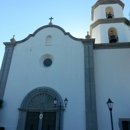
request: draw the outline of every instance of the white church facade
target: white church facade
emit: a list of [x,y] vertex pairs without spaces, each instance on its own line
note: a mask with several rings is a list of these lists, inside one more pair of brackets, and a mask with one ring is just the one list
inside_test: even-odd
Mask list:
[[[4,42],[5,48],[5,52],[0,73],[0,99],[3,100],[3,106],[0,110],[0,126],[5,128],[5,130],[111,130],[111,125],[110,114],[106,103],[109,97],[114,103],[112,112],[113,114],[113,126],[115,130],[130,130],[130,74],[130,28],[125,24],[126,18],[124,18],[123,13],[124,3],[119,0],[98,0],[92,7],[92,17],[93,23],[90,27],[90,36],[88,33],[85,39],[76,38],[59,26],[52,24],[52,18],[49,24],[41,27],[24,39],[20,41],[15,41],[15,38],[11,39],[11,42]],[[64,98],[67,103],[67,98],[69,104],[64,104]]]

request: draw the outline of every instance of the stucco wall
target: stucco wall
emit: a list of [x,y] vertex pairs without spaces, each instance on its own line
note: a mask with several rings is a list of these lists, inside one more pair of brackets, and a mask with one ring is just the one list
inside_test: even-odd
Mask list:
[[113,116],[114,128],[115,130],[119,130],[119,118],[130,118],[129,114],[130,112],[129,110],[130,106],[130,101],[129,103],[130,95],[130,59],[129,57],[130,53],[130,49],[106,49],[102,50],[94,50],[94,58],[95,76],[95,80],[97,107],[98,127],[99,130],[109,130],[111,129],[110,114],[106,103],[109,97],[114,102],[113,111]]
[[[52,88],[56,90],[60,94],[63,99],[67,97],[69,101],[68,106],[64,114],[64,124],[63,126],[65,130],[78,130],[80,129],[85,130],[85,101],[84,96],[85,98],[84,85],[84,50],[83,45],[81,42],[71,39],[68,35],[64,35],[62,31],[56,28],[47,28],[40,31],[35,36],[30,38],[26,41],[24,43],[18,44],[15,46],[12,60],[5,92],[4,99],[4,109],[1,110],[0,120],[0,124],[6,128],[6,130],[15,130],[17,126],[18,116],[19,112],[18,110],[24,97],[32,90],[38,87],[43,86],[47,86]],[[44,54],[50,54],[53,58],[53,65],[47,68],[42,65],[40,59]],[[45,46],[45,42],[48,35],[52,35],[52,46]]]
[[92,38],[95,38],[95,43],[101,43],[101,26],[96,26],[96,27],[92,29]]
[[105,5],[101,5],[97,7],[94,11],[94,21],[97,21],[99,19],[106,19],[106,9],[107,7],[111,7],[113,10],[114,14],[114,18],[119,18],[125,16],[123,14],[123,10],[121,6],[118,4],[103,4]]
[[130,26],[129,28],[126,24],[125,26],[125,30],[127,39],[127,41],[130,41]]

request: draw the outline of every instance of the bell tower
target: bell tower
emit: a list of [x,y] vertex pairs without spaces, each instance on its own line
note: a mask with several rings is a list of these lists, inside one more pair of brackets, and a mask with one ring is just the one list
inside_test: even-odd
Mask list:
[[91,24],[90,29],[90,33],[93,39],[94,37],[95,39],[95,43],[115,43],[126,42],[130,42],[130,31],[129,27],[125,24],[126,18],[124,18],[123,11],[124,7],[124,3],[122,1],[118,0],[98,0],[92,7],[92,18],[93,24]]

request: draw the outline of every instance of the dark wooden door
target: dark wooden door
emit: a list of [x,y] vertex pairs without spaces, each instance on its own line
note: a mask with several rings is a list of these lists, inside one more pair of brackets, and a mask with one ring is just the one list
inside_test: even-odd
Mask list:
[[56,117],[56,113],[54,112],[44,112],[43,115],[43,121],[42,126],[42,130],[55,130]]
[[38,130],[39,120],[39,112],[28,112],[27,115],[26,121],[25,130]]

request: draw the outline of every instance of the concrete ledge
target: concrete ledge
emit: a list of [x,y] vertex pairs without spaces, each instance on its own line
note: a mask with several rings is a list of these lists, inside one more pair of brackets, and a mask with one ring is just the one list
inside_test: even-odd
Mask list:
[[111,23],[109,24],[114,23],[125,23],[126,20],[128,20],[124,17],[120,18],[118,18],[106,19],[108,18],[104,19],[100,19],[96,21],[92,24],[90,26],[90,35],[92,35],[92,29],[101,24],[107,24]]
[[123,42],[121,43],[110,43],[112,44],[108,43],[96,44],[94,44],[93,48],[95,49],[93,50],[100,49],[117,49],[130,48],[130,42]]

